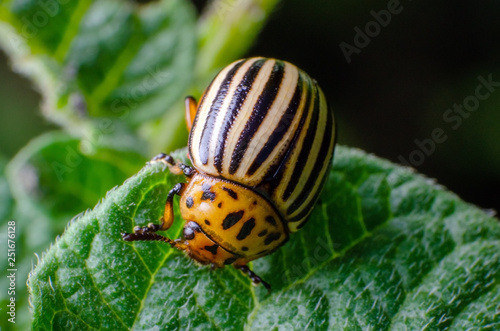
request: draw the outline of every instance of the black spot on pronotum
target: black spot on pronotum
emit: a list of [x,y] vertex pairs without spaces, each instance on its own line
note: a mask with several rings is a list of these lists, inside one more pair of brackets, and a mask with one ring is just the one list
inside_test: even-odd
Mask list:
[[255,219],[253,218],[251,218],[245,222],[242,227],[236,238],[238,240],[242,240],[249,236],[255,225]]
[[242,251],[248,251],[248,247],[244,246],[242,247]]
[[238,199],[237,193],[233,190],[229,188],[223,186],[222,189],[228,193],[230,197],[236,200]]
[[217,195],[213,192],[203,192],[202,197],[201,195],[201,200],[206,200],[210,199],[211,201],[215,201],[214,200],[216,196]]
[[265,228],[264,230],[259,233],[258,232],[258,237],[262,237],[266,235],[268,232],[267,228],[266,230]]
[[243,216],[244,212],[242,209],[241,211],[230,213],[226,216],[222,223],[223,229],[226,230],[230,228],[235,225],[238,221],[240,221]]
[[216,195],[217,194],[211,191],[210,190],[212,186],[211,185],[207,183],[203,183],[202,185],[202,189],[203,193],[202,192],[201,200],[206,200],[210,199],[210,201],[214,201]]
[[275,227],[277,226],[277,224],[275,218],[271,216],[266,216],[265,220],[270,224]]
[[208,251],[212,253],[214,255],[218,254],[217,253],[217,250],[219,246],[220,245],[215,244],[211,246],[205,246],[204,248]]
[[229,258],[225,260],[224,263],[226,265],[228,265],[233,263],[238,259],[236,258]]
[[190,196],[189,195],[186,199],[186,204],[187,208],[191,208],[193,205],[194,201],[192,197]]
[[204,220],[204,221],[206,225],[210,225],[211,224],[209,220]]
[[270,234],[265,238],[264,243],[265,245],[269,245],[272,242],[279,239],[281,236],[281,234],[277,232],[275,232]]
[[218,208],[221,208],[222,206],[222,202],[219,202],[218,204]]

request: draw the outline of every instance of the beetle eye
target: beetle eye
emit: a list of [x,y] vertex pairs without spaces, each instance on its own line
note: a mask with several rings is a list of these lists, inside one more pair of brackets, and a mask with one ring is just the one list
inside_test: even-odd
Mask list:
[[194,230],[191,228],[186,226],[183,230],[183,234],[184,238],[188,240],[192,240],[194,238],[195,234]]
[[194,238],[195,234],[195,232],[201,232],[201,228],[200,227],[196,222],[190,221],[185,226],[183,230],[183,234],[185,239],[190,240]]

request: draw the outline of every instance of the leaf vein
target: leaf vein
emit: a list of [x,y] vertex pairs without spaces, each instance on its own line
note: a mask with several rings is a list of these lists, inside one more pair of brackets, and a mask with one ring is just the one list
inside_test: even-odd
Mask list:
[[67,26],[61,29],[63,31],[63,35],[53,55],[56,60],[61,62],[64,60],[64,56],[68,53],[68,50],[72,42],[75,38],[79,31],[79,26],[82,19],[87,12],[88,7],[94,2],[90,1],[79,1],[77,6],[69,18],[69,22]]

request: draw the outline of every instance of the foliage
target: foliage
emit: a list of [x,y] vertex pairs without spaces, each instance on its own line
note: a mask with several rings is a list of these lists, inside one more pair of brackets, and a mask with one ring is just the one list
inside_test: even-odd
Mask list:
[[[91,1],[29,1],[10,0],[0,4],[0,46],[9,56],[13,67],[30,78],[43,95],[42,113],[44,117],[59,125],[63,131],[45,134],[29,143],[13,160],[1,162],[0,190],[2,235],[6,236],[6,221],[16,220],[17,270],[17,327],[28,329],[27,293],[25,285],[35,254],[43,252],[74,216],[95,205],[107,191],[138,171],[151,155],[185,145],[187,134],[183,121],[183,98],[191,93],[199,97],[203,85],[217,68],[242,56],[274,7],[276,0],[215,1],[199,21],[193,6],[186,0],[155,1],[145,4],[117,0]],[[1,293],[0,301],[3,307],[7,304],[7,293]],[[0,324],[7,330],[14,326],[2,318]],[[210,26],[210,33],[205,35],[203,26]],[[2,259],[2,266],[6,267],[6,260]]]
[[[31,142],[11,160],[0,159],[0,224],[4,243],[8,220],[16,220],[17,316],[15,327],[27,329],[29,324],[26,280],[32,265],[36,264],[29,281],[34,329],[142,329],[156,325],[166,328],[248,329],[293,328],[336,329],[340,327],[390,329],[433,327],[454,329],[464,324],[473,328],[498,326],[499,228],[496,220],[412,172],[352,149],[339,147],[325,191],[309,223],[283,249],[253,264],[253,269],[274,286],[271,295],[255,287],[238,271],[228,268],[212,272],[198,267],[176,251],[156,243],[124,243],[118,233],[159,218],[166,193],[177,180],[157,165],[140,168],[152,155],[184,146],[188,135],[183,123],[183,98],[190,93],[198,98],[216,70],[245,54],[278,1],[274,0],[215,0],[198,19],[194,8],[186,0],[162,0],[145,3],[115,0],[91,1],[65,1],[7,0],[0,5],[0,46],[9,56],[13,67],[30,78],[43,95],[42,115],[60,126],[61,130],[44,134]],[[178,219],[168,235],[178,237],[183,223]],[[2,317],[0,325],[8,330],[14,327]],[[2,292],[0,302],[4,308],[9,298]],[[45,251],[35,264],[32,255]],[[7,262],[1,259],[1,267],[7,270]],[[182,159],[185,150],[176,154]]]
[[[497,221],[418,175],[357,150],[339,147],[327,185],[308,224],[277,252],[253,263],[254,270],[273,285],[271,295],[262,287],[254,287],[248,278],[232,267],[213,271],[196,265],[176,250],[163,243],[142,242],[128,243],[121,239],[120,232],[130,232],[135,225],[144,225],[161,217],[166,194],[178,179],[160,164],[148,166],[107,195],[93,210],[74,220],[64,233],[46,253],[30,278],[35,330],[59,329],[68,324],[76,329],[147,329],[157,326],[166,329],[235,329],[268,330],[273,328],[326,330],[371,328],[376,329],[460,329],[464,325],[477,329],[499,324],[497,307],[500,296],[500,227]],[[172,238],[179,238],[183,223],[176,209],[176,221],[167,234]],[[181,149],[175,156],[181,158],[187,152]]]

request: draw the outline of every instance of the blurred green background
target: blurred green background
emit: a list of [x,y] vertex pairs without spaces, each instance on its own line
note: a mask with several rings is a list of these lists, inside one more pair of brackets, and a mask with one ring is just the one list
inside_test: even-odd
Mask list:
[[[397,163],[418,156],[416,140],[428,142],[434,129],[441,128],[448,139],[436,144],[434,151],[413,165],[420,172],[429,176],[458,194],[464,199],[483,208],[500,210],[500,88],[496,90],[462,121],[457,129],[443,119],[445,112],[456,104],[462,104],[466,97],[473,95],[479,83],[478,76],[486,78],[491,74],[493,81],[500,81],[499,58],[500,2],[488,0],[479,3],[471,1],[400,1],[396,13],[391,15],[389,24],[372,31],[369,43],[351,56],[349,64],[339,45],[343,42],[355,47],[356,27],[365,32],[366,23],[376,20],[372,12],[387,10],[388,1],[334,1],[318,0],[310,1],[288,0],[281,2],[248,54],[281,58],[296,64],[318,80],[337,115],[339,134],[339,143],[358,147]],[[28,80],[12,72],[4,55],[0,52],[0,153],[9,159],[32,138],[55,127],[42,117],[39,110],[40,97]],[[200,11],[204,6],[206,1],[193,1]]]

